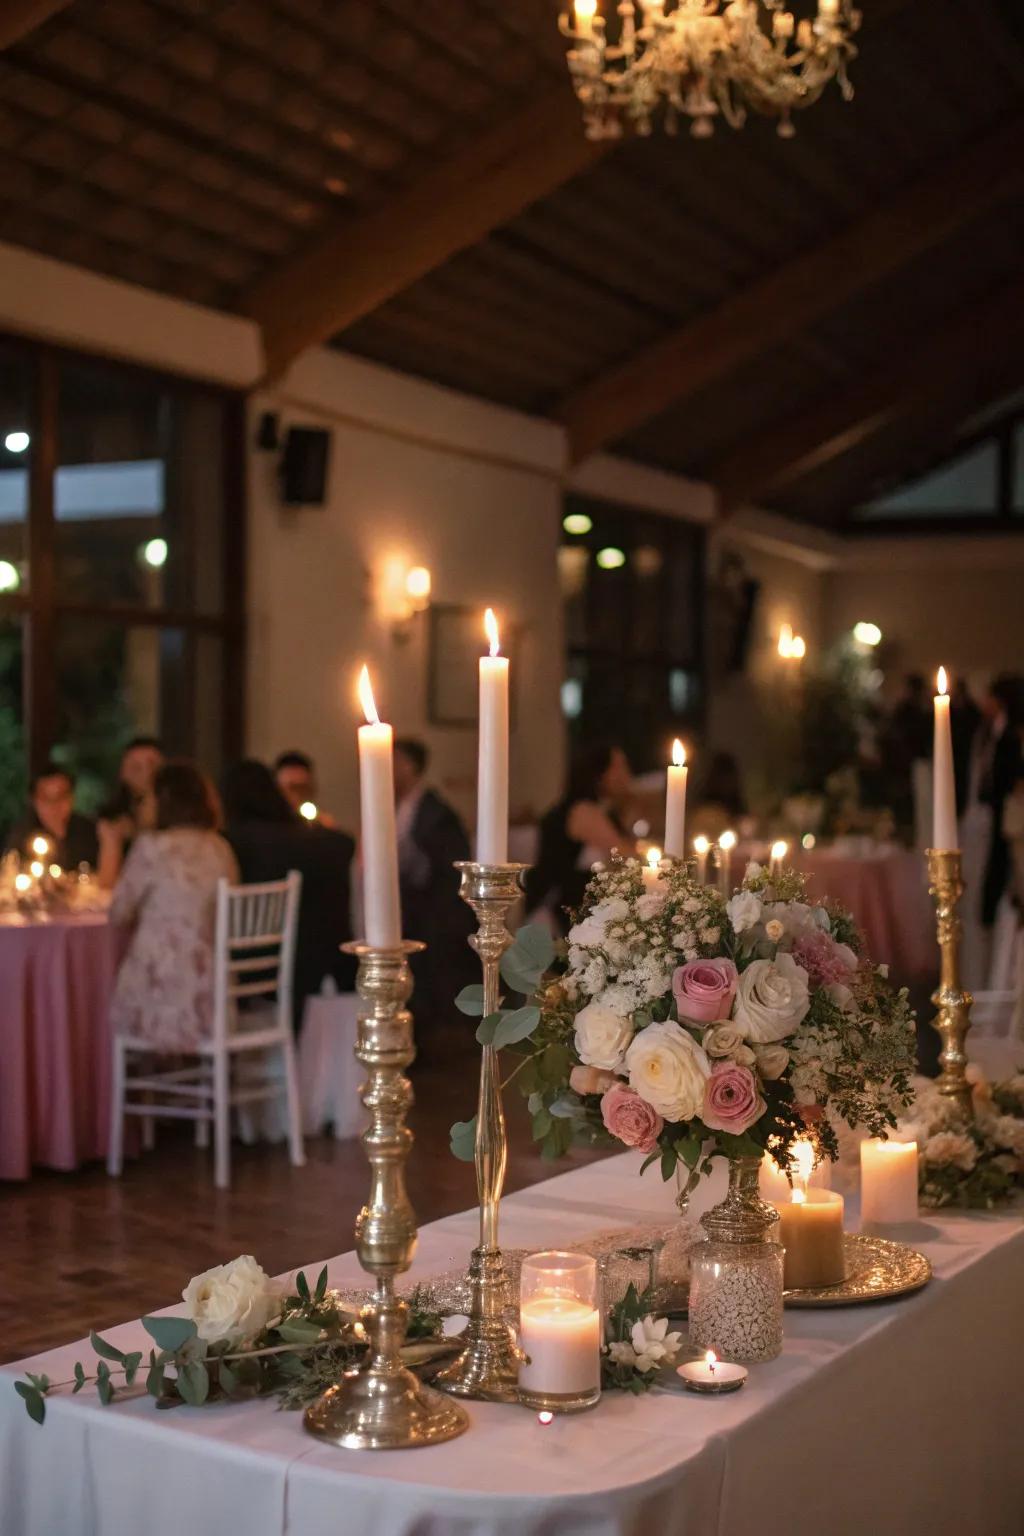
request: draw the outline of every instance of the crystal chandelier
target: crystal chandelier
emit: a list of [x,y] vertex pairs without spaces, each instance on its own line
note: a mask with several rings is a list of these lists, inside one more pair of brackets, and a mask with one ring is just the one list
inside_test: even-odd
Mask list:
[[619,0],[616,9],[619,20],[611,40],[596,0],[574,0],[573,11],[559,17],[560,30],[572,43],[567,59],[575,92],[582,106],[588,139],[621,138],[625,120],[641,135],[651,134],[654,111],[664,103],[666,130],[675,133],[680,117],[689,117],[693,136],[709,137],[719,113],[733,128],[743,125],[747,109],[778,118],[779,135],[793,136],[792,113],[814,103],[831,80],[837,80],[845,100],[853,95],[846,68],[856,54],[853,39],[862,17],[849,0],[817,0],[817,16],[798,20],[779,0],[674,0]]

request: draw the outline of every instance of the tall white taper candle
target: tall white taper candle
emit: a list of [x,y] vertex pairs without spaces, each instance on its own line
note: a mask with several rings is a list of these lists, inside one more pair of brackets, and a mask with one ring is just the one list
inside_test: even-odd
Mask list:
[[395,812],[393,765],[393,734],[391,725],[380,722],[373,696],[368,670],[364,665],[359,680],[359,694],[367,723],[358,729],[360,782],[364,925],[366,943],[376,948],[395,948],[402,942]]
[[688,769],[685,762],[685,752],[681,741],[675,739],[673,746],[673,760],[667,772],[665,834],[663,851],[665,856],[681,860],[686,857],[685,836],[686,797]]
[[933,806],[933,847],[938,850],[953,850],[959,847],[951,728],[950,703],[945,669],[940,667],[937,676],[937,693],[934,699]]
[[508,858],[509,750],[509,659],[498,655],[499,639],[497,623],[493,611],[488,607],[485,617],[485,626],[491,653],[479,660],[479,744],[476,859],[481,864],[505,864]]

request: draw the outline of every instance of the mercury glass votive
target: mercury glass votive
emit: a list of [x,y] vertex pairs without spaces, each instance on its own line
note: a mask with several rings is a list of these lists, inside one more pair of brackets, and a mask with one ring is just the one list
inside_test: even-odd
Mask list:
[[596,1258],[585,1254],[551,1251],[532,1255],[523,1261],[520,1284],[520,1348],[525,1358],[519,1370],[519,1399],[534,1409],[571,1413],[594,1405],[600,1396],[601,1321]]
[[695,1245],[690,1258],[689,1332],[690,1343],[731,1361],[755,1362],[773,1359],[781,1352],[783,1337],[783,1246],[773,1241],[739,1243],[710,1240]]

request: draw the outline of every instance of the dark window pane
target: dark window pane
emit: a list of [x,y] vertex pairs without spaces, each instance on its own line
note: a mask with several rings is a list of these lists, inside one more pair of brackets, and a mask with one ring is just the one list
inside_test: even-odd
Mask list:
[[0,618],[0,841],[7,828],[20,814],[24,804],[26,771],[22,671],[23,660],[22,625],[20,621]]
[[32,444],[31,397],[32,362],[29,356],[18,351],[0,347],[0,595],[26,589],[28,581],[26,534],[29,487],[29,467],[33,450]]
[[860,509],[856,515],[865,520],[879,520],[891,518],[969,515],[994,515],[999,509],[999,447],[995,440],[989,440],[890,495],[879,498]]
[[223,404],[217,396],[187,391],[100,364],[71,361],[60,365],[58,467],[55,487],[58,599],[63,602],[121,603],[188,612],[219,612],[222,592]]

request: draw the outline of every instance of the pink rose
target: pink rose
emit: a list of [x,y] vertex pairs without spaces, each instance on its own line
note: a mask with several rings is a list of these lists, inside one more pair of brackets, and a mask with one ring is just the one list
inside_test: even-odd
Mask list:
[[601,1104],[602,1119],[609,1132],[627,1146],[649,1154],[654,1149],[664,1124],[662,1117],[633,1089],[624,1084],[617,1084],[602,1095]]
[[726,1061],[716,1064],[706,1084],[702,1120],[709,1129],[722,1131],[734,1135],[742,1135],[762,1116],[767,1106],[758,1089],[757,1081],[749,1068]]
[[677,968],[673,974],[672,985],[679,1019],[694,1023],[705,1024],[728,1020],[736,994],[738,972],[732,961],[722,958],[692,962]]
[[586,1065],[577,1065],[572,1068],[568,1084],[572,1090],[581,1095],[602,1094],[618,1081],[614,1073],[606,1070]]
[[800,935],[793,945],[793,956],[808,973],[812,980],[820,984],[840,984],[848,982],[858,967],[857,955],[847,946],[839,943],[816,927]]

